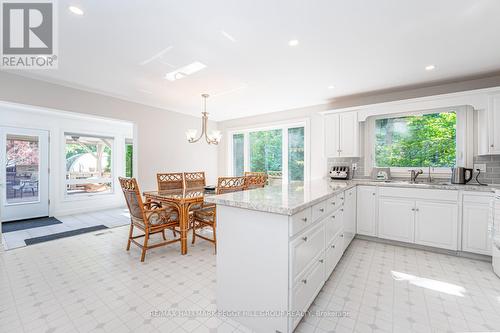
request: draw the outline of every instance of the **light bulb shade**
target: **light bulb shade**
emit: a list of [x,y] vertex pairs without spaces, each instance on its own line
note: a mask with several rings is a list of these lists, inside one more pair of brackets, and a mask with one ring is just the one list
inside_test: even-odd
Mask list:
[[185,132],[186,136],[186,137],[188,141],[192,141],[196,139],[197,134],[197,130],[195,129],[189,129]]
[[217,130],[213,130],[209,136],[210,139],[217,142],[217,143],[221,141],[222,137],[222,135],[221,131]]

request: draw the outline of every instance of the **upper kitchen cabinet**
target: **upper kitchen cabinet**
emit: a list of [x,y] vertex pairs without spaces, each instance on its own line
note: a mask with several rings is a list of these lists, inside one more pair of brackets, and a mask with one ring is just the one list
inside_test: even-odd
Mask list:
[[359,130],[358,115],[357,110],[353,112],[337,113],[325,115],[325,149],[326,157],[359,157]]
[[478,151],[480,155],[485,155],[500,154],[500,94],[495,94],[490,96],[489,97],[488,106],[487,110],[479,111],[478,116],[478,142],[479,144]]

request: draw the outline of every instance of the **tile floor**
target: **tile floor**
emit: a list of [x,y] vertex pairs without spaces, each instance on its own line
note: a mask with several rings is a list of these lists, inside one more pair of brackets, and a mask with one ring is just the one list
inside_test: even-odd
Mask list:
[[[112,229],[44,243],[0,253],[0,332],[248,332],[249,330],[231,319],[195,317],[158,318],[151,315],[154,310],[184,309],[191,310],[214,310],[216,306],[215,285],[215,256],[209,243],[201,241],[190,247],[188,256],[180,256],[178,245],[154,249],[147,255],[145,264],[139,262],[140,251],[134,245],[129,253],[124,250],[128,227],[120,227]],[[295,332],[431,332],[500,330],[500,278],[495,276],[489,263],[359,240],[354,240],[310,310],[346,311],[348,316],[337,318],[306,317]]]
[[120,208],[98,211],[90,213],[55,217],[64,223],[49,226],[22,230],[5,233],[2,234],[2,241],[5,250],[26,246],[24,240],[30,238],[42,236],[98,225],[104,225],[110,228],[127,225],[130,223],[130,218],[127,208]]

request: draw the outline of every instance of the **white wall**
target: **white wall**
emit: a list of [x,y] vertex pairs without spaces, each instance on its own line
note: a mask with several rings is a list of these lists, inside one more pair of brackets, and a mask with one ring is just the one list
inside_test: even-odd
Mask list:
[[[166,110],[126,101],[96,93],[63,86],[7,73],[0,71],[0,101],[6,101],[55,109],[124,120],[134,123],[135,129],[134,137],[137,141],[137,147],[136,151],[138,164],[137,175],[142,190],[156,189],[156,172],[192,171],[206,171],[208,183],[214,184],[217,176],[217,146],[209,146],[205,143],[189,144],[185,138],[185,130],[189,128],[201,128],[201,117],[194,117]],[[209,126],[213,128],[218,125],[210,121]]]
[[[49,212],[50,216],[58,216],[81,213],[124,205],[124,201],[117,178],[124,175],[125,163],[125,157],[124,153],[125,139],[133,137],[133,124],[129,122],[100,119],[86,115],[80,116],[76,114],[56,112],[42,109],[4,103],[0,103],[0,126],[47,130],[49,134],[50,139],[49,150],[49,163],[51,171],[49,177],[49,197],[50,201]],[[100,135],[114,138],[113,155],[112,165],[114,178],[114,192],[107,194],[96,194],[88,196],[75,195],[70,197],[65,195],[65,141],[64,136],[65,132],[93,135]]]
[[[391,113],[396,109],[400,112],[404,111],[429,109],[447,106],[467,105],[480,106],[476,109],[482,109],[485,97],[475,95],[474,90],[500,86],[500,75],[494,75],[442,83],[436,83],[425,86],[412,87],[341,97],[333,100],[329,103],[254,116],[220,122],[218,126],[223,132],[225,140],[229,140],[227,133],[233,128],[256,127],[275,122],[284,122],[307,118],[310,120],[311,141],[310,146],[311,170],[311,179],[325,178],[327,170],[327,159],[324,153],[324,124],[323,117],[320,113],[331,110],[360,110],[361,119],[365,120],[368,115]],[[219,162],[218,166],[219,174],[227,174],[228,159],[226,145],[222,145],[219,151]],[[447,96],[448,93],[453,97],[456,92],[459,97],[433,98],[426,99],[427,96]],[[470,94],[460,94],[460,92],[470,92]],[[376,107],[367,107],[374,104]],[[383,104],[383,108],[377,107]],[[395,101],[406,101],[400,103]]]

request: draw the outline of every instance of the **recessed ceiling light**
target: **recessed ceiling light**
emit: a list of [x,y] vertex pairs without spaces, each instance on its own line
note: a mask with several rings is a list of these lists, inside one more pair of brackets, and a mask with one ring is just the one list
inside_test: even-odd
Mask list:
[[435,69],[436,68],[435,65],[429,65],[425,67],[426,72],[427,71],[431,71]]
[[293,39],[289,41],[288,44],[288,45],[294,47],[292,46],[297,46],[299,43],[299,41],[295,39]]
[[184,78],[189,75],[193,74],[205,68],[207,66],[200,62],[194,62],[190,64],[177,69],[177,70],[170,72],[165,75],[165,78],[170,81],[173,81],[178,80]]
[[84,14],[83,10],[81,8],[74,6],[69,6],[69,9],[73,14],[81,16]]
[[329,88],[327,89],[333,89],[336,87],[332,85],[331,85],[327,87]]

